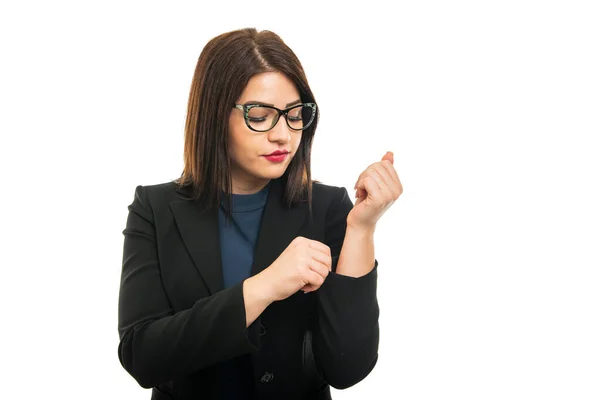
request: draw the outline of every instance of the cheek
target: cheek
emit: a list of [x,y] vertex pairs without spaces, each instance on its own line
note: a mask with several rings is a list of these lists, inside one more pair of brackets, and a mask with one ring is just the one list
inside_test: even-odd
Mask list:
[[248,130],[243,128],[239,129],[230,129],[229,138],[229,152],[230,156],[240,162],[246,163],[251,163],[256,162],[260,153],[261,149],[259,138],[252,135]]
[[248,134],[246,126],[242,126],[236,121],[230,121],[229,130],[229,151],[231,155],[237,158],[244,155],[245,149],[247,148]]
[[293,138],[293,145],[297,152],[301,143],[302,134],[301,133],[294,137]]

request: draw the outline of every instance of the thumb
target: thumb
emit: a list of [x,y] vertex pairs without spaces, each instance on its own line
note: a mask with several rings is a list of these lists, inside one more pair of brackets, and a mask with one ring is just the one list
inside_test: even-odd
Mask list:
[[394,160],[393,156],[393,152],[389,151],[383,156],[382,161],[387,160],[389,160],[393,165]]

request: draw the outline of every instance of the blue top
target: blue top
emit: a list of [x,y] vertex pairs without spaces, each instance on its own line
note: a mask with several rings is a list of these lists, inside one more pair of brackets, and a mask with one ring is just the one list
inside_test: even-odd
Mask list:
[[[224,208],[226,203],[226,198],[222,199],[218,218],[224,288],[230,287],[250,277],[254,254],[262,216],[267,199],[270,182],[256,194],[232,194],[232,214],[233,222],[228,223]],[[251,393],[253,389],[253,374],[250,356],[246,354],[223,363],[223,380],[225,400],[244,400],[252,398]]]

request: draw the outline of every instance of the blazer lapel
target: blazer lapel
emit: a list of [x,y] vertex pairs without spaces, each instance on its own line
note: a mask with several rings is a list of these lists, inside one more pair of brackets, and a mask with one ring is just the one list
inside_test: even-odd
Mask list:
[[[203,208],[192,200],[180,200],[169,203],[175,219],[177,228],[196,268],[209,290],[210,294],[214,294],[224,288],[218,220],[218,209]],[[258,274],[276,260],[294,238],[298,236],[298,232],[308,214],[308,203],[304,202],[289,208],[284,204],[283,199],[284,188],[282,179],[278,178],[271,181],[266,203],[263,213],[251,271],[251,276]]]

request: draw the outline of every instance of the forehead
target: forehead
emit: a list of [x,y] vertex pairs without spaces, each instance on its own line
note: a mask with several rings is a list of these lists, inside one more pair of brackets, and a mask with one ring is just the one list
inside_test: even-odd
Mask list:
[[299,92],[293,82],[286,76],[279,72],[265,72],[254,76],[250,79],[241,96],[239,102],[243,104],[248,102],[255,101],[274,105],[282,108],[287,104],[300,98]]

